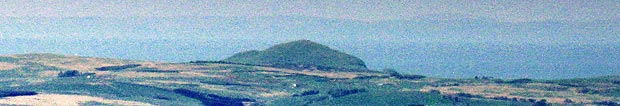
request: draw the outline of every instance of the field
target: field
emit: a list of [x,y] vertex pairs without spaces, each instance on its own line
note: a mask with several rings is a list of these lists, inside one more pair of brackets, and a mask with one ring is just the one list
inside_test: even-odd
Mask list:
[[[473,105],[477,106],[516,105],[598,105],[613,104],[620,101],[620,77],[611,76],[592,78],[560,80],[502,79],[484,78],[458,79],[431,78],[427,77],[402,77],[383,72],[350,72],[326,71],[306,69],[302,70],[220,63],[165,63],[123,60],[88,57],[68,56],[49,54],[24,54],[21,55],[0,56],[0,105],[187,105],[191,106],[196,105],[315,105],[319,106],[330,105],[434,105]],[[70,76],[58,77],[60,72],[78,71]],[[101,70],[103,67],[114,70]],[[54,98],[71,98],[59,100]]]

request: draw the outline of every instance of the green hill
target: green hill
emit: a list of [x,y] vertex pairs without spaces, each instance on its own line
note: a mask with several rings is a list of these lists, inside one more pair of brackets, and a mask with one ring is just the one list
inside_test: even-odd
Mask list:
[[368,70],[364,62],[360,59],[351,55],[332,49],[327,46],[323,45],[307,40],[297,40],[299,41],[288,42],[290,43],[279,44],[262,51],[257,51],[255,50],[243,52],[236,54],[222,61],[247,64],[264,65],[282,67],[293,67],[297,68],[306,67],[316,67],[322,69],[329,69],[352,70]]

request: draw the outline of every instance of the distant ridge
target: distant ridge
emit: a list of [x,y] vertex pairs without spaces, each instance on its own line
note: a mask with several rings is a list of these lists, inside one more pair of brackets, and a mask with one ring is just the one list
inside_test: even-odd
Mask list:
[[255,50],[238,53],[222,61],[229,62],[245,64],[264,65],[287,68],[317,68],[321,70],[329,70],[333,69],[340,70],[354,70],[358,71],[363,70],[368,70],[364,62],[360,59],[351,55],[332,49],[327,46],[307,40],[300,40],[276,45],[262,51]]

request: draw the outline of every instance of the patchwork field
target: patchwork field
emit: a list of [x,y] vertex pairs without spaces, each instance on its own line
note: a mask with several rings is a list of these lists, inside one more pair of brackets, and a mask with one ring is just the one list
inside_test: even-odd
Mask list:
[[64,105],[68,106],[81,105],[230,105],[385,105],[472,105],[480,106],[515,105],[600,105],[618,104],[620,95],[620,77],[611,76],[583,79],[549,80],[473,78],[469,79],[445,79],[376,71],[366,72],[342,71],[325,71],[314,69],[292,69],[219,63],[166,63],[135,61],[47,54],[24,54],[20,55],[2,56],[0,64],[0,105]]

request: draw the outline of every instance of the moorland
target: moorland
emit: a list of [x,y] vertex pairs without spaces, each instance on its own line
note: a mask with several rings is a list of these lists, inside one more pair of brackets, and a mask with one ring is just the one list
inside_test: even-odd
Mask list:
[[478,76],[471,78],[439,78],[400,73],[394,69],[376,70],[367,69],[363,61],[350,55],[310,41],[303,40],[283,44],[261,51],[251,51],[237,54],[227,59],[215,61],[197,61],[173,63],[116,59],[43,53],[4,55],[0,56],[0,105],[236,105],[240,106],[281,105],[368,105],[449,106],[453,105],[466,106],[489,106],[506,105],[531,106],[566,105],[620,105],[620,76],[605,76],[589,78],[560,79],[552,80],[522,78],[518,79],[502,79],[485,76]]

